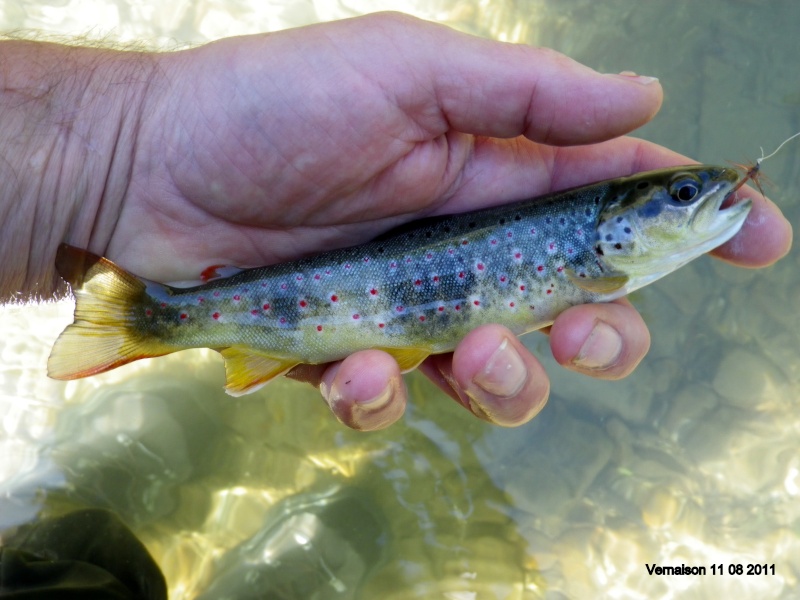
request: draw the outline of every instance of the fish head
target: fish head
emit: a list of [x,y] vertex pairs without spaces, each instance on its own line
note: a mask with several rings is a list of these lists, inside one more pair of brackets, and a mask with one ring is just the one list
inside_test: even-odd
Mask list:
[[740,201],[723,208],[723,204],[730,195],[740,175],[731,168],[703,165],[694,165],[658,170],[621,179],[610,187],[598,219],[595,249],[599,263],[606,272],[625,274],[630,280],[625,289],[629,292],[661,277],[727,241],[741,228],[752,206],[751,200]]

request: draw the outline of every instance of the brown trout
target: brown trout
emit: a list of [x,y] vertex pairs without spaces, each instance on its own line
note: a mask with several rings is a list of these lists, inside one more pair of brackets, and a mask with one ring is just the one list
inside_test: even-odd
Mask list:
[[106,259],[64,244],[58,249],[56,269],[71,286],[77,302],[73,321],[57,339],[47,364],[50,377],[68,380],[97,374],[135,360],[196,347],[210,347],[220,352],[225,359],[228,393],[235,395],[248,393],[299,364],[317,364],[341,359],[358,350],[377,347],[393,355],[404,372],[414,368],[428,355],[451,351],[470,330],[484,323],[503,323],[518,335],[547,326],[566,308],[583,303],[611,301],[658,279],[731,238],[745,221],[752,202],[743,201],[721,208],[739,178],[734,169],[701,165],[665,169],[609,180],[505,206],[415,221],[368,243],[286,263],[244,270],[194,287],[179,288],[134,277]]

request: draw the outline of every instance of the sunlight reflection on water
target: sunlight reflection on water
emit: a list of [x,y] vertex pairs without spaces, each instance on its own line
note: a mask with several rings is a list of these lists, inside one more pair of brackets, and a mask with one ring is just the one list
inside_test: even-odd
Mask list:
[[[44,367],[51,343],[70,317],[70,303],[0,308],[0,416],[0,530],[32,519],[38,513],[51,515],[90,505],[112,509],[138,533],[166,574],[173,598],[265,597],[346,598],[450,598],[729,597],[790,598],[800,572],[800,420],[797,409],[800,386],[800,252],[796,251],[770,270],[745,272],[705,258],[634,297],[654,333],[651,353],[633,376],[622,382],[598,382],[570,374],[543,358],[554,379],[550,405],[531,425],[514,430],[491,427],[466,416],[419,377],[409,378],[412,400],[405,421],[377,435],[344,431],[310,389],[282,380],[253,396],[233,400],[222,392],[222,365],[213,352],[197,351],[138,363],[92,379],[65,384],[46,379]],[[571,1],[499,2],[339,2],[186,0],[172,3],[67,0],[9,5],[3,17],[3,29],[34,29],[49,34],[105,36],[166,47],[350,16],[375,8],[400,9],[481,35],[552,46],[602,71],[632,70],[660,76],[667,92],[663,114],[640,134],[707,162],[757,157],[758,144],[770,148],[799,128],[800,88],[784,73],[800,53],[794,25],[800,16],[795,3],[775,3],[769,13],[748,2],[690,4]],[[777,186],[771,193],[794,223],[800,222],[798,150],[790,147],[763,167]],[[658,577],[648,575],[644,564],[776,564],[775,576]],[[550,353],[540,335],[526,339],[542,358]]]

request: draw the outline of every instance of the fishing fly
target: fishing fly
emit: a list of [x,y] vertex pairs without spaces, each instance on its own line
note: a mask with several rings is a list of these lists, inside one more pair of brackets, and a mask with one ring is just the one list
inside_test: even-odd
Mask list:
[[764,192],[758,180],[763,176],[760,173],[761,166],[764,161],[773,157],[790,141],[800,136],[800,131],[785,140],[772,152],[765,157],[763,147],[761,149],[761,157],[750,166],[738,164],[736,166],[746,171],[731,191],[730,194],[734,193],[749,181],[752,181],[764,196]]

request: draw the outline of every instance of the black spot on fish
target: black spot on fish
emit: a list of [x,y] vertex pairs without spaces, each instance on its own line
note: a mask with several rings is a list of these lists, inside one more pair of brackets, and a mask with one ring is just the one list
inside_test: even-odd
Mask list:
[[551,224],[552,222],[552,218],[548,216],[545,220],[547,224]]
[[378,247],[377,252],[381,254],[384,253],[384,247],[380,246],[382,247]]
[[520,214],[516,214],[515,217],[515,221],[520,221],[522,218]]
[[606,234],[605,239],[607,241],[612,241],[613,239],[613,235],[611,234]]
[[562,217],[559,220],[559,222],[562,226],[565,225],[566,221],[566,219]]
[[451,228],[448,226],[444,227],[444,233],[449,233],[451,232]]
[[477,226],[476,222],[473,221],[468,224],[469,229],[470,228],[475,228]]
[[500,225],[504,225],[506,221],[506,219],[502,218],[501,218],[499,222]]
[[586,208],[585,211],[585,215],[587,216],[591,216],[592,212],[593,211],[589,208]]
[[618,250],[622,249],[622,245],[621,243],[617,243],[614,245],[615,249],[619,249]]
[[618,223],[621,223],[623,221],[623,217],[619,217],[619,215],[616,219],[617,224]]
[[431,238],[433,234],[432,233],[431,231],[426,231],[425,236],[427,238]]
[[600,203],[600,196],[595,196],[594,199],[594,204],[597,205]]
[[597,254],[601,256],[605,255],[604,254],[604,253],[601,246],[597,245],[595,249],[596,253]]
[[636,186],[637,189],[641,190],[645,189],[650,186],[649,182],[645,181],[640,181]]
[[630,227],[626,227],[625,226],[624,231],[626,234],[630,234],[631,233],[631,229]]

